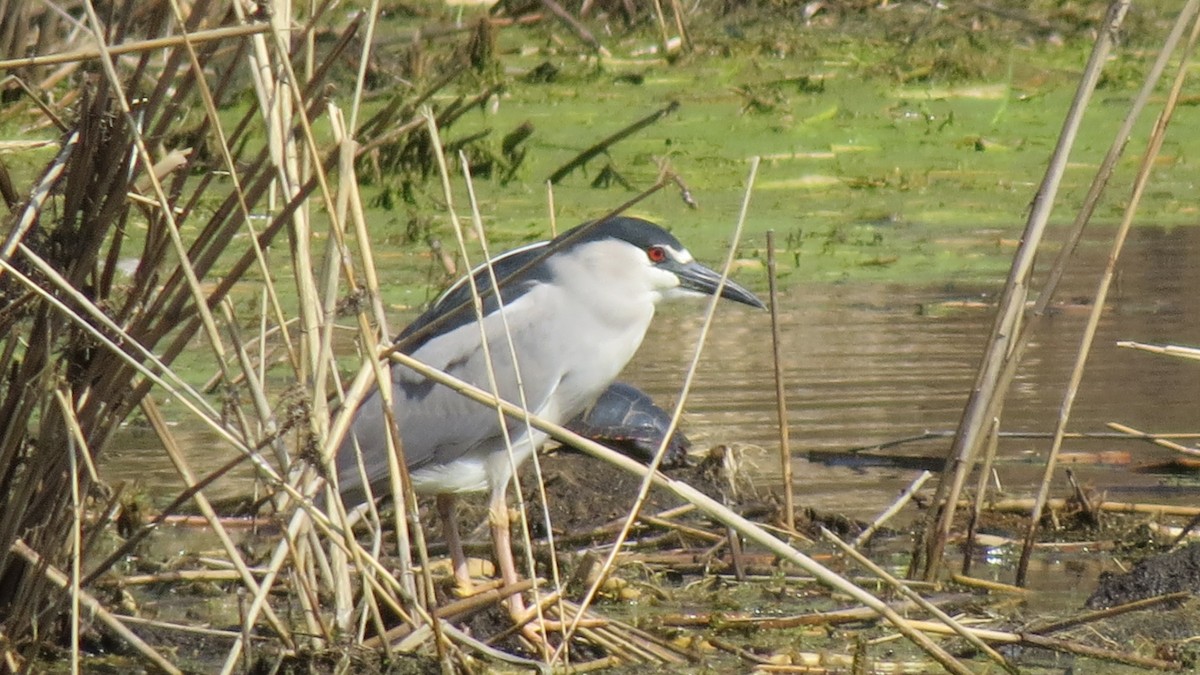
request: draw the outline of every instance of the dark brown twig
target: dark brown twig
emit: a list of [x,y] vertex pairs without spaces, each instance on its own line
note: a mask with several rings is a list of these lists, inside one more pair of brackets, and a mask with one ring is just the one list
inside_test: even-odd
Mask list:
[[554,0],[541,0],[541,4],[566,26],[584,43],[602,56],[609,56],[608,52],[588,29]]
[[553,184],[557,184],[560,180],[571,172],[605,151],[612,146],[644,128],[656,122],[663,117],[676,111],[680,105],[678,101],[672,101],[665,107],[638,120],[598,142],[578,155],[569,162],[552,173],[547,180]]
[[962,575],[969,576],[974,558],[977,530],[986,496],[993,464],[998,450],[999,418],[994,418],[990,432],[986,454],[976,482],[976,492],[968,522],[967,531],[963,550]]
[[1044,635],[1134,611],[1139,611],[1163,604],[1187,600],[1192,595],[1190,591],[1180,591],[1134,601],[1104,609],[1090,612],[1074,617],[1051,623],[1036,625],[1029,627],[1026,632]]

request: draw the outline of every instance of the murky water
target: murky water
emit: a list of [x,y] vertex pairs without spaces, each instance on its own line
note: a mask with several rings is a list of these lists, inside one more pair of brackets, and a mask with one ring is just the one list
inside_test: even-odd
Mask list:
[[[937,288],[861,285],[792,288],[780,299],[783,355],[795,476],[803,504],[866,517],[884,506],[919,472],[910,468],[831,465],[801,458],[938,431],[954,431],[972,383],[993,315],[997,285],[961,285],[950,281]],[[1117,340],[1200,345],[1200,271],[1194,263],[1200,232],[1189,227],[1170,230],[1142,229],[1134,232],[1120,267],[1119,283],[1108,298],[1069,427],[1074,432],[1107,432],[1106,422],[1115,421],[1149,432],[1196,432],[1200,363],[1116,347]],[[699,445],[733,441],[761,446],[762,452],[749,452],[769,483],[778,473],[778,433],[768,318],[726,305],[719,316],[687,408],[686,427]],[[1006,405],[1001,431],[1050,432],[1054,426],[1098,278],[1107,254],[1107,244],[1082,247],[1071,277],[1064,282],[1063,303],[1036,334]],[[676,306],[660,316],[626,376],[668,403],[676,393],[699,321],[694,312]],[[1108,491],[1109,499],[1191,502],[1191,492],[1172,490],[1162,477],[1132,473],[1127,465],[1080,464],[1072,467],[1083,482]],[[1007,490],[1024,496],[1039,479],[1050,439],[1004,439],[1000,447],[1000,476]],[[1168,458],[1172,453],[1149,444],[1118,440],[1068,440],[1063,452],[1129,451],[1135,464]],[[951,440],[937,439],[890,448],[887,453],[942,457]]]
[[[790,287],[780,298],[784,363],[792,450],[800,504],[866,518],[886,506],[919,471],[909,465],[872,466],[810,460],[848,449],[956,427],[992,318],[997,284],[960,284],[950,280],[935,289],[866,284]],[[1116,347],[1117,340],[1200,345],[1200,265],[1200,229],[1135,229],[1120,268],[1119,282],[1108,300],[1069,429],[1102,433],[1113,420],[1150,432],[1197,432],[1200,363]],[[740,443],[765,484],[774,485],[778,475],[778,436],[768,315],[725,302],[717,318],[686,410],[685,429],[700,448],[719,443]],[[1066,301],[1038,331],[1006,406],[1002,431],[1051,432],[1108,245],[1082,246],[1078,262],[1059,297]],[[624,378],[648,390],[663,406],[674,402],[701,322],[702,302],[665,307]],[[178,480],[149,432],[130,430],[108,457],[103,471],[110,480],[134,479],[159,498],[176,493]],[[1110,499],[1192,503],[1191,489],[1174,487],[1165,476],[1132,472],[1129,465],[1076,464],[1073,468],[1083,482],[1106,491]],[[999,475],[1007,491],[1026,496],[1039,478],[1049,439],[1003,439]],[[1169,458],[1172,453],[1149,444],[1118,440],[1069,440],[1063,451],[1121,450],[1131,453],[1133,464]],[[200,430],[190,435],[193,467],[213,467],[231,454]],[[951,441],[941,438],[890,448],[888,453],[939,458]],[[227,495],[240,488],[229,484],[214,492]],[[747,272],[739,279],[763,287]]]

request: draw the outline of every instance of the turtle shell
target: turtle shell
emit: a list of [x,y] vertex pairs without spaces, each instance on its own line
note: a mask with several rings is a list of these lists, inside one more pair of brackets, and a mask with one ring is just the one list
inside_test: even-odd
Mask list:
[[[626,455],[645,463],[651,461],[670,425],[671,415],[655,404],[647,394],[627,383],[615,382],[586,410],[565,426],[579,434],[610,446]],[[685,463],[691,442],[677,429],[673,435],[663,458],[662,466],[669,467]]]

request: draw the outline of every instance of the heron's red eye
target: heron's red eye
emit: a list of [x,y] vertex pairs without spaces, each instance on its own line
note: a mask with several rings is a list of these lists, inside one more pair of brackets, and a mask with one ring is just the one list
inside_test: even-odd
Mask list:
[[652,246],[647,249],[647,254],[651,262],[656,263],[664,262],[667,258],[667,251],[661,246],[657,246]]

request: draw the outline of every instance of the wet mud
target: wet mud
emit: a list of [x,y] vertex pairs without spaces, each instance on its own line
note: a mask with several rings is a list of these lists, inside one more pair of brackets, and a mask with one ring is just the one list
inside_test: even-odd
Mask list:
[[1086,607],[1098,609],[1182,591],[1200,593],[1200,543],[1194,543],[1179,549],[1151,556],[1139,562],[1128,572],[1123,574],[1105,573],[1100,576],[1098,587],[1085,603]]

